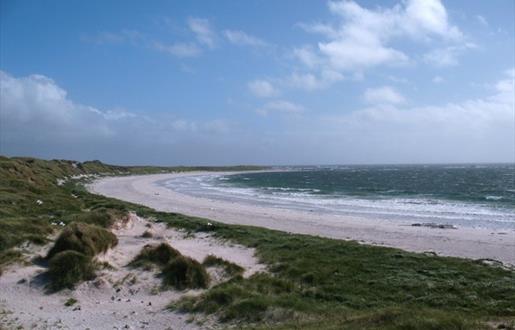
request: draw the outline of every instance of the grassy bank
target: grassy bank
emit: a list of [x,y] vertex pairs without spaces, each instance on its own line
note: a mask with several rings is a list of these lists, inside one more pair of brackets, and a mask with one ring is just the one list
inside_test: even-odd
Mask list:
[[73,175],[106,173],[119,174],[170,171],[178,168],[114,167],[95,162],[77,164],[72,162],[0,158],[0,265],[8,263],[19,256],[13,247],[27,240],[36,243],[44,243],[49,235],[61,229],[60,223],[67,225],[73,221],[108,226],[113,218],[130,210],[142,216],[152,218],[192,232],[209,232],[218,237],[255,248],[261,261],[269,266],[269,272],[255,275],[247,279],[237,276],[206,291],[201,296],[186,298],[170,306],[171,309],[216,315],[222,322],[229,322],[256,328],[305,329],[478,329],[497,328],[500,324],[506,327],[512,326],[515,319],[515,271],[489,266],[477,261],[410,253],[395,249],[361,245],[355,242],[340,241],[303,235],[295,235],[260,228],[218,224],[208,225],[207,220],[170,213],[157,212],[148,208],[90,194],[76,180],[58,181]]
[[100,176],[113,175],[149,174],[198,170],[214,171],[227,170],[257,170],[263,168],[254,166],[212,167],[176,167],[118,166],[104,164],[98,161],[80,162],[64,160],[55,160],[49,161],[31,158],[11,158],[0,156],[0,268],[19,254],[10,249],[26,241],[41,244],[46,242],[48,237],[63,226],[75,221],[98,225],[104,227],[110,226],[113,219],[120,216],[120,209],[123,213],[127,206],[119,205],[111,205],[109,201],[87,194],[77,185],[85,180]]

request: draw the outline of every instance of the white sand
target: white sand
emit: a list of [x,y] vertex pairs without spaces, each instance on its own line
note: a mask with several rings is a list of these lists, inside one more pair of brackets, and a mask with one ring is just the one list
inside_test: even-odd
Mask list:
[[515,266],[515,231],[466,228],[450,229],[438,229],[423,227],[414,227],[409,224],[334,215],[320,214],[313,212],[275,208],[256,205],[252,206],[235,203],[188,196],[157,185],[156,181],[166,180],[179,176],[210,174],[205,172],[190,173],[166,174],[104,178],[97,181],[89,186],[90,191],[107,196],[148,206],[160,211],[177,212],[187,215],[203,217],[225,223],[257,226],[295,233],[315,235],[339,239],[356,240],[363,243],[400,248],[408,251],[423,252],[430,251],[441,255],[480,259],[492,259]]
[[[25,329],[155,329],[186,329],[209,328],[214,324],[212,319],[203,320],[203,325],[187,321],[193,316],[172,312],[165,309],[168,304],[187,294],[199,294],[203,290],[193,290],[182,292],[173,290],[159,291],[161,280],[152,272],[125,267],[140,251],[145,244],[156,244],[166,241],[183,254],[201,262],[209,253],[240,265],[245,268],[245,277],[264,269],[264,265],[260,264],[254,256],[254,250],[240,246],[221,242],[205,234],[193,236],[171,229],[160,223],[150,223],[151,228],[147,227],[148,221],[131,214],[128,220],[120,225],[113,231],[120,241],[117,246],[97,259],[108,262],[115,268],[100,271],[96,279],[79,285],[74,291],[66,290],[53,294],[46,294],[44,289],[45,281],[39,276],[46,268],[34,265],[14,265],[7,269],[0,278],[0,329],[12,329],[21,326]],[[36,249],[32,246],[23,249],[29,259],[38,254],[45,255],[50,245]],[[213,285],[222,280],[219,270],[209,268],[209,273],[214,278]],[[65,307],[64,304],[71,296],[79,301],[71,307]],[[141,238],[142,232],[149,230],[155,235],[151,238]],[[22,279],[26,279],[26,283],[17,283]],[[131,278],[136,278],[135,283],[131,282]]]

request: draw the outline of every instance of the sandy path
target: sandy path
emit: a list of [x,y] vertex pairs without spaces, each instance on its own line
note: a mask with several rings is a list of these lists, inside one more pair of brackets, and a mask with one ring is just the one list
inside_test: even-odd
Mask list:
[[380,220],[374,221],[367,219],[318,213],[261,206],[251,206],[235,203],[188,196],[159,186],[155,182],[181,176],[208,174],[207,172],[166,174],[120,177],[111,177],[98,180],[88,187],[91,192],[148,206],[160,211],[176,212],[188,215],[203,217],[225,223],[258,226],[295,233],[317,235],[331,238],[355,240],[369,244],[394,247],[416,252],[432,251],[440,255],[478,259],[485,258],[497,260],[507,264],[515,265],[515,231],[465,228],[451,229],[436,229],[424,227],[414,227],[407,223],[394,223]]
[[[238,264],[245,268],[245,277],[265,269],[264,265],[260,264],[254,256],[254,250],[222,242],[204,234],[193,236],[168,228],[163,224],[149,222],[131,214],[128,222],[113,231],[120,241],[117,246],[98,258],[101,261],[106,261],[115,268],[98,271],[96,280],[83,283],[74,290],[66,290],[53,294],[46,294],[44,288],[45,282],[39,275],[45,271],[44,267],[31,264],[27,266],[15,265],[6,270],[0,278],[0,329],[13,329],[19,326],[25,329],[176,329],[188,329],[211,328],[214,323],[210,318],[200,325],[191,321],[192,315],[180,314],[166,310],[166,306],[186,294],[199,294],[201,290],[180,291],[170,290],[160,290],[161,280],[152,272],[125,267],[140,251],[145,244],[156,244],[166,241],[183,254],[201,262],[209,253]],[[50,245],[36,249],[31,246],[24,250],[29,259],[38,254],[45,255]],[[212,286],[222,279],[216,269],[208,269],[214,280]],[[151,238],[141,238],[142,232],[149,230],[155,235]],[[64,305],[69,298],[77,299],[77,303],[69,307]]]

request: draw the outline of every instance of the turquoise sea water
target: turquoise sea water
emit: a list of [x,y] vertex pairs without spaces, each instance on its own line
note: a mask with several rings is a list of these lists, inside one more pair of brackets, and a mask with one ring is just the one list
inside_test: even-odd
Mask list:
[[405,165],[373,166],[329,166],[281,168],[278,172],[249,173],[225,176],[206,176],[175,179],[167,184],[170,188],[189,194],[207,197],[234,200],[244,203],[263,204],[274,207],[290,208],[371,218],[415,222],[431,222],[467,226],[515,230],[515,166],[506,164],[493,165]]

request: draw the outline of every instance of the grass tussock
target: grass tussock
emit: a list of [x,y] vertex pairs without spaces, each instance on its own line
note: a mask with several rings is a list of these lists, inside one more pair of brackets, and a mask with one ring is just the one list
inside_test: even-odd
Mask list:
[[164,267],[162,272],[163,282],[164,286],[172,286],[180,290],[190,288],[194,289],[199,288],[206,288],[209,283],[209,276],[205,269],[205,267],[194,259],[182,255],[175,258]]
[[245,270],[244,268],[236,264],[219,257],[212,255],[208,255],[204,260],[202,264],[206,267],[222,267],[227,274],[227,275],[232,276],[242,275]]
[[49,261],[48,275],[50,280],[49,287],[50,291],[55,292],[67,288],[72,289],[77,284],[83,281],[90,280],[95,277],[95,265],[92,259],[92,257],[73,250],[68,250],[55,254]]
[[158,245],[146,245],[134,260],[128,266],[143,268],[143,269],[150,270],[156,266],[161,270],[160,277],[161,275],[164,287],[173,287],[180,290],[190,288],[206,288],[209,283],[209,277],[203,265],[192,259],[184,256],[178,251],[165,242]]
[[129,265],[133,267],[139,267],[143,268],[148,269],[155,265],[159,267],[163,267],[176,257],[181,255],[180,252],[175,249],[166,243],[161,243],[157,245],[145,245],[141,251]]
[[118,241],[115,235],[106,229],[93,225],[82,223],[73,223],[63,230],[48,253],[47,258],[50,259],[57,254],[63,251],[72,250],[91,257],[104,252],[117,245]]

